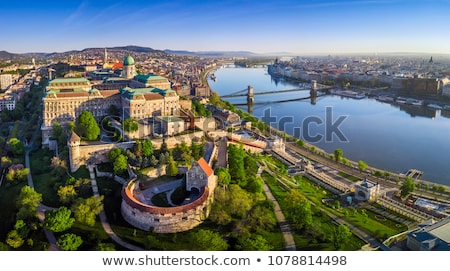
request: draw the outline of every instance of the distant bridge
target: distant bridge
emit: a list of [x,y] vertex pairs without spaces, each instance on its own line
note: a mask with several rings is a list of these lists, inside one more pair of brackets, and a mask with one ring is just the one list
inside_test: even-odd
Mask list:
[[332,86],[328,86],[320,84],[318,84],[315,80],[311,80],[311,84],[304,84],[303,87],[292,89],[284,90],[266,91],[262,91],[254,92],[253,87],[249,85],[247,88],[230,94],[222,95],[221,98],[225,98],[242,97],[247,96],[247,104],[255,104],[255,95],[264,95],[284,93],[290,92],[305,91],[310,91],[310,97],[305,97],[285,100],[277,101],[270,101],[273,102],[284,102],[301,100],[312,99],[318,97],[317,92],[327,90],[332,88]]
[[[267,91],[253,92],[253,95],[265,95],[279,93],[291,92],[300,91],[307,91],[311,89],[307,88],[297,88],[295,89],[281,90],[271,91]],[[245,89],[234,93],[225,95],[222,95],[221,98],[226,98],[239,97],[248,96],[248,91],[249,90]]]

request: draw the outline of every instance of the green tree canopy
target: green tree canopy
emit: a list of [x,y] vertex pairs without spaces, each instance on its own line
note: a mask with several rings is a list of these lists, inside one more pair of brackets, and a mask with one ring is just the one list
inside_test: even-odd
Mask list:
[[77,193],[75,189],[74,185],[63,185],[65,186],[60,186],[58,189],[57,194],[61,203],[66,204],[73,202],[76,198],[77,197]]
[[367,168],[368,166],[364,161],[360,160],[358,162],[358,167],[361,172],[364,172]]
[[114,160],[113,164],[113,168],[114,174],[119,175],[123,174],[127,169],[128,165],[127,162],[127,158],[125,155],[121,154]]
[[154,153],[152,141],[149,139],[145,139],[142,143],[142,154],[146,157],[151,157],[153,154]]
[[178,167],[175,161],[174,162],[174,157],[171,155],[169,155],[168,162],[168,170],[167,174],[171,176],[176,176],[178,173]]
[[400,186],[401,195],[402,197],[406,196],[414,191],[414,183],[411,177],[406,177],[401,187]]
[[228,148],[228,160],[229,170],[231,177],[233,183],[238,183],[244,181],[246,177],[246,173],[245,169],[244,164],[245,151],[244,151],[242,146],[237,147],[236,145],[232,144],[230,144]]
[[226,189],[219,187],[215,189],[215,199],[211,211],[210,215],[210,219],[220,225],[226,225],[231,222],[233,217],[236,218],[244,218],[252,206],[253,200],[250,194],[239,186],[235,184],[232,184]]
[[83,111],[79,116],[77,122],[76,128],[76,132],[82,137],[88,140],[96,140],[100,134],[100,129],[96,121],[91,112],[87,111]]
[[312,224],[312,217],[311,204],[298,190],[292,189],[286,194],[285,201],[287,214],[292,222],[297,228],[301,229],[308,226]]
[[191,236],[192,236],[193,243],[195,244],[197,250],[204,251],[223,251],[228,249],[228,243],[223,239],[219,233],[208,230],[201,229],[196,232],[193,232]]
[[85,224],[89,226],[94,226],[96,217],[103,209],[103,204],[102,202],[104,197],[103,195],[98,197],[94,196],[90,197],[86,199],[82,198],[77,199],[71,208],[73,209],[76,221]]
[[340,250],[345,244],[349,242],[350,238],[352,235],[347,225],[342,224],[337,227],[333,228],[331,233],[330,240],[333,244],[333,245],[336,250]]
[[124,154],[123,150],[120,148],[115,148],[111,149],[108,153],[108,159],[112,162],[114,162],[119,155]]
[[7,144],[14,156],[16,157],[20,156],[24,154],[25,150],[23,143],[18,139],[13,137],[8,140]]
[[338,148],[339,149],[335,149],[334,152],[334,157],[336,161],[336,162],[340,162],[343,157],[343,150]]
[[273,248],[270,244],[263,236],[259,235],[252,235],[247,234],[243,235],[239,235],[237,239],[236,249],[238,250],[245,251],[269,251]]
[[72,212],[68,209],[63,206],[59,208],[59,209],[46,212],[44,226],[50,230],[54,232],[62,232],[66,230],[70,229],[75,221],[75,219],[71,217]]
[[57,241],[57,245],[62,249],[65,251],[75,251],[82,245],[83,241],[81,237],[75,234],[71,233],[69,233],[62,235]]
[[25,219],[36,216],[36,210],[39,204],[42,200],[42,194],[36,192],[33,187],[32,189],[30,186],[26,185],[21,190],[16,203],[19,209],[18,213],[17,214],[17,219]]
[[138,130],[139,126],[137,121],[131,118],[128,118],[124,120],[123,125],[124,130],[128,132],[134,132]]
[[24,243],[24,240],[22,236],[21,237],[19,233],[17,230],[13,230],[9,232],[6,239],[6,243],[13,248],[17,249],[17,248],[21,247]]
[[225,188],[230,184],[231,180],[231,176],[229,172],[228,168],[225,168],[219,167],[215,169],[215,175],[219,176],[218,177],[218,185]]

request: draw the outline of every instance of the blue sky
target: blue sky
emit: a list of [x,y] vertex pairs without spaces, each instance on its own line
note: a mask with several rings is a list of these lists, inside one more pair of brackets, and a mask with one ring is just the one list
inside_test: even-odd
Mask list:
[[165,49],[199,51],[251,51],[256,53],[289,52],[300,54],[376,53],[391,52],[416,52],[445,54],[450,53],[450,0],[362,0],[332,1],[328,0],[306,1],[279,0],[275,1],[254,0],[208,1],[197,0],[173,1],[137,1],[133,0],[121,1],[72,1],[9,1],[1,4],[0,15],[1,34],[0,49],[15,53],[32,52],[60,52],[74,49],[79,50],[90,47],[105,47],[131,45],[145,46],[161,50]]

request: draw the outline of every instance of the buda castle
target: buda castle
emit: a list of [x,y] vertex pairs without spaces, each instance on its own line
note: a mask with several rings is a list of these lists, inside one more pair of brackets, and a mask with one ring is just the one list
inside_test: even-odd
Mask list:
[[142,119],[160,116],[166,116],[175,115],[179,109],[179,97],[175,91],[171,89],[171,85],[167,78],[151,74],[137,74],[134,60],[130,55],[124,58],[122,70],[119,77],[112,77],[105,76],[100,84],[93,84],[88,78],[57,78],[49,81],[46,87],[44,95],[42,100],[43,104],[43,122],[41,127],[42,135],[42,144],[47,146],[52,135],[52,127],[54,122],[64,125],[71,121],[75,122],[78,116],[84,111],[90,111],[97,121],[108,115],[108,110],[113,106],[120,109],[124,118]]

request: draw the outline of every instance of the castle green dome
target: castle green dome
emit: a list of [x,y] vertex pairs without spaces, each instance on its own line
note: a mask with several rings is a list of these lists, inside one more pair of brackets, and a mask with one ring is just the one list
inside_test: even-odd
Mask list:
[[123,65],[134,65],[135,63],[134,59],[129,55],[128,56],[124,58]]

